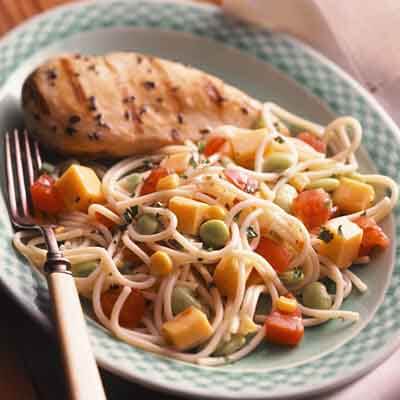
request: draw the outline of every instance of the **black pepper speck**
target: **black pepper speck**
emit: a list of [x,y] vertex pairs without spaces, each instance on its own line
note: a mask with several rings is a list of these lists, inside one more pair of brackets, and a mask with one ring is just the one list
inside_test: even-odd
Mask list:
[[153,90],[156,86],[156,84],[152,81],[145,81],[144,83],[143,81],[143,85],[145,89],[149,90]]
[[77,115],[72,115],[69,119],[69,123],[71,124],[75,124],[80,122],[81,118]]
[[54,71],[56,70],[50,69],[46,71],[46,75],[48,80],[54,80],[58,78],[56,77],[58,77],[56,72]]
[[95,96],[91,96],[88,98],[89,104],[89,111],[97,111],[96,100]]
[[74,128],[70,126],[67,126],[65,130],[66,134],[70,136],[74,135],[73,134],[77,132],[77,129]]

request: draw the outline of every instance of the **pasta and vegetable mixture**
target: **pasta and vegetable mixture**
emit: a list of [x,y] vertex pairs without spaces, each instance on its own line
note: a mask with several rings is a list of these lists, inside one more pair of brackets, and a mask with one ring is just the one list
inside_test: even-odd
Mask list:
[[[252,131],[226,125],[214,130],[204,141],[164,147],[157,153],[146,157],[125,159],[108,168],[95,164],[83,165],[73,161],[54,166],[45,164],[47,171],[32,185],[31,192],[36,210],[57,220],[56,234],[66,257],[70,260],[77,287],[81,295],[91,299],[96,318],[119,339],[143,349],[185,361],[205,365],[218,365],[238,360],[251,352],[263,341],[284,346],[297,346],[303,338],[304,329],[338,318],[357,322],[359,313],[342,309],[343,302],[353,289],[363,292],[368,288],[350,269],[353,264],[367,264],[375,253],[388,247],[391,241],[377,224],[392,211],[398,200],[398,187],[390,178],[375,174],[360,174],[354,153],[361,143],[362,130],[358,121],[350,117],[341,117],[324,127],[302,119],[271,103],[264,103],[261,121]],[[42,268],[46,253],[43,240],[34,233],[21,231],[15,235],[14,245],[34,266]]]

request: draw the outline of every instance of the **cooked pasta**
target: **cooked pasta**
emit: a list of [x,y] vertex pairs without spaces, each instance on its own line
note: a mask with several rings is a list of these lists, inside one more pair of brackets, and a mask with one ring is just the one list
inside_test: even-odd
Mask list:
[[[369,288],[349,268],[354,264],[369,263],[374,248],[386,249],[390,241],[376,223],[384,219],[398,203],[398,187],[390,178],[375,174],[359,174],[355,152],[361,143],[362,129],[358,121],[350,117],[341,117],[324,127],[294,115],[271,103],[265,103],[258,129],[246,130],[227,125],[214,130],[204,143],[170,146],[151,156],[123,159],[101,174],[101,196],[95,201],[91,197],[86,206],[82,206],[82,194],[75,193],[77,205],[69,204],[53,213],[57,221],[56,235],[66,257],[70,260],[77,287],[81,295],[91,299],[96,319],[118,338],[130,344],[155,353],[202,365],[217,365],[238,360],[251,352],[264,340],[282,345],[296,345],[303,337],[303,327],[315,326],[337,318],[357,322],[359,313],[346,309],[344,300],[354,290],[364,293]],[[35,267],[42,268],[46,253],[43,239],[34,232],[20,231],[14,237],[15,246]],[[69,179],[84,179],[79,174],[67,179],[74,164],[65,172],[56,167],[52,183],[64,199],[74,187]],[[46,205],[35,204],[39,210],[46,211]]]

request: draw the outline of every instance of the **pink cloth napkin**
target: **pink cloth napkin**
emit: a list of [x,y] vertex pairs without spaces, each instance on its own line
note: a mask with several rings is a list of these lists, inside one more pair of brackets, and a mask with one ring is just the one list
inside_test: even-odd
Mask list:
[[[396,122],[400,126],[400,0],[278,0],[223,0],[223,6],[226,12],[233,14],[245,20],[265,26],[273,30],[289,33],[301,39],[334,61],[355,78],[375,96]],[[332,393],[318,397],[319,400],[351,400],[355,399],[376,400],[400,400],[400,349],[385,362],[367,375],[348,386]]]
[[263,25],[273,30],[287,32],[301,39],[334,61],[353,76],[366,88],[372,92],[396,122],[400,124],[400,0],[354,0],[348,1],[324,0],[223,0],[223,6],[226,11],[234,14],[246,20]]

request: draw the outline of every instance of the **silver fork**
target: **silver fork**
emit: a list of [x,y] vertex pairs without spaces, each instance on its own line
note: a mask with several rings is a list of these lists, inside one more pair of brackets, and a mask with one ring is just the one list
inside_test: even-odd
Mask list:
[[78,295],[70,269],[70,263],[61,253],[51,224],[38,224],[34,217],[34,211],[29,188],[39,174],[42,163],[38,143],[30,138],[26,130],[22,134],[16,130],[11,134],[6,132],[4,139],[6,178],[8,193],[8,201],[11,220],[16,229],[36,229],[42,233],[48,250],[44,268],[46,275],[53,307],[53,312],[60,344],[62,351],[64,367],[69,389],[69,398],[76,400],[94,400],[106,398],[97,366],[92,352]]

